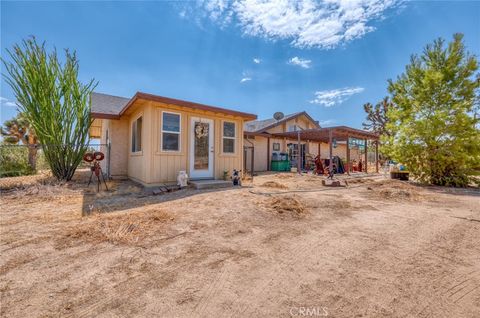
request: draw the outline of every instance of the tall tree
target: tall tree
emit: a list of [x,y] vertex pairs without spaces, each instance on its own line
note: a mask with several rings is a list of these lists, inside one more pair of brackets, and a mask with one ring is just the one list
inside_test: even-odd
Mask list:
[[47,54],[45,43],[39,44],[33,36],[13,46],[13,50],[6,50],[11,61],[2,58],[6,71],[4,78],[14,91],[20,110],[25,116],[36,133],[41,143],[47,161],[54,175],[61,180],[70,180],[81,161],[88,144],[88,132],[92,121],[90,117],[90,103],[89,96],[97,84],[93,79],[85,84],[81,83],[78,78],[79,64],[75,53],[65,49],[65,63],[60,62],[55,49]]
[[422,181],[438,185],[457,186],[465,186],[470,182],[473,169],[480,167],[480,140],[479,119],[475,115],[480,85],[480,74],[476,73],[478,69],[478,63],[476,57],[466,52],[462,34],[454,34],[452,42],[445,46],[444,39],[438,39],[426,46],[421,56],[413,55],[405,71],[395,81],[389,80],[389,90],[393,97],[392,101],[396,106],[387,113],[388,119],[387,129],[393,133],[389,138],[388,151],[393,158],[407,165],[409,170]]
[[363,104],[364,110],[367,114],[366,121],[362,123],[364,129],[372,131],[380,135],[384,135],[388,136],[390,134],[386,128],[386,125],[388,121],[387,113],[389,109],[393,108],[393,103],[389,99],[389,97],[385,97],[382,101],[378,102],[375,106],[370,103]]
[[17,144],[20,142],[28,147],[28,161],[30,166],[34,171],[36,168],[36,163],[37,149],[38,139],[33,128],[31,128],[30,124],[22,112],[13,118],[4,122],[3,127],[0,128],[0,133],[4,138],[4,142],[11,144]]

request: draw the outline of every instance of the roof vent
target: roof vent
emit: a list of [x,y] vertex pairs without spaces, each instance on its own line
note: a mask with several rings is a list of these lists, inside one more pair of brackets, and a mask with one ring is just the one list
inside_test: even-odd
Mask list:
[[275,112],[273,116],[274,119],[278,121],[284,118],[284,114],[281,112]]

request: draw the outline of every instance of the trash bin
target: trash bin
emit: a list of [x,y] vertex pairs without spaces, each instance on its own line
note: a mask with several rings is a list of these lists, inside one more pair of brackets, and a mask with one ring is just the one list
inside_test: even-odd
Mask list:
[[284,153],[273,153],[272,155],[271,166],[271,170],[274,171],[289,171],[290,169],[290,163],[288,159],[288,154]]

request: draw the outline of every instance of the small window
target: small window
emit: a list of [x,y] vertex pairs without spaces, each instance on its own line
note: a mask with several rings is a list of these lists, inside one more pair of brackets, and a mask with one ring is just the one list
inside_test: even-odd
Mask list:
[[235,138],[236,130],[235,123],[233,122],[224,122],[223,125],[223,153],[235,153]]
[[280,151],[280,143],[273,143],[273,151]]
[[132,149],[131,147],[132,152],[138,152],[142,151],[142,117],[137,118],[132,124]]
[[287,132],[288,130],[288,132],[292,132],[297,131],[297,125],[289,125]]
[[180,151],[180,114],[164,112],[162,114],[162,151]]

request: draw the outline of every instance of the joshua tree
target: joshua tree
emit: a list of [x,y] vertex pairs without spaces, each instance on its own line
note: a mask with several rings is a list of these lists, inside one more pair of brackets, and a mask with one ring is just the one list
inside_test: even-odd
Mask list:
[[370,130],[377,133],[382,136],[384,135],[389,136],[389,132],[386,128],[386,123],[387,125],[388,119],[387,114],[388,110],[394,107],[393,103],[389,99],[389,97],[385,97],[385,98],[374,106],[370,103],[363,104],[364,109],[367,114],[366,122],[362,122],[365,129]]
[[45,43],[37,44],[36,38],[32,37],[22,41],[21,45],[15,44],[12,50],[7,50],[10,61],[2,58],[6,71],[4,77],[15,93],[19,108],[34,130],[41,144],[47,161],[54,175],[61,180],[70,180],[81,161],[88,144],[88,132],[91,124],[89,96],[97,84],[92,80],[85,84],[81,83],[78,78],[78,72],[79,66],[76,53],[65,50],[65,62],[61,64],[55,49],[47,54]]
[[34,171],[36,168],[36,163],[37,149],[38,139],[35,133],[33,128],[31,128],[29,122],[21,112],[17,116],[9,120],[5,121],[3,127],[0,127],[0,133],[4,138],[4,142],[10,144],[17,144],[20,142],[28,147],[28,161],[30,166]]

